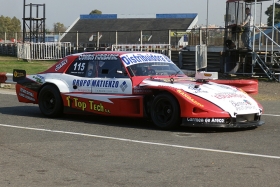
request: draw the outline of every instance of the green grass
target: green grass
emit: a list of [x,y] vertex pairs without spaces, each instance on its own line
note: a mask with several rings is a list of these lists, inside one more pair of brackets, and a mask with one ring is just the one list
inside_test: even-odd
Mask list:
[[17,57],[4,56],[0,56],[0,72],[11,73],[13,72],[13,69],[20,69],[25,70],[27,74],[35,74],[44,71],[50,67],[58,61],[36,61],[28,62],[24,60],[16,58]]

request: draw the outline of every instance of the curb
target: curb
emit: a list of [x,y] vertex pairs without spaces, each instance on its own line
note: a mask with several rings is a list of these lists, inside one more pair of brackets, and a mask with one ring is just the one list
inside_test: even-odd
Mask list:
[[15,84],[14,84],[0,83],[0,88],[7,89],[15,89]]

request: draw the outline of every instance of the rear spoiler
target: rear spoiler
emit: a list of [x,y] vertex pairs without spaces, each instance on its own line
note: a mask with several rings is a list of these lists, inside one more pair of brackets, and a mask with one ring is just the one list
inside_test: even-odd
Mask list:
[[14,69],[13,72],[13,82],[17,82],[26,78],[26,71],[24,70]]

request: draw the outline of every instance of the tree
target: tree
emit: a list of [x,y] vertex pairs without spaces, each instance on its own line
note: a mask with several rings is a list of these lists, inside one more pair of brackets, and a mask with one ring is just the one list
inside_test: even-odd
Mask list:
[[[267,20],[267,24],[268,26],[272,26],[273,14],[273,5],[272,5],[270,6],[269,6],[265,12],[265,13],[268,17]],[[276,3],[275,4],[275,13],[274,20],[274,24],[280,23],[280,5]]]
[[[21,24],[20,20],[15,17],[12,18],[1,15],[0,18],[0,38],[3,39],[4,39],[6,32],[6,38],[8,39],[15,38],[15,33],[17,33],[21,32]],[[18,34],[18,38],[20,37]]]
[[93,14],[102,14],[102,11],[96,9],[94,10],[93,10],[89,13],[90,15]]
[[65,25],[59,22],[56,23],[54,23],[53,26],[53,31],[57,33],[61,32],[65,32],[66,31],[66,27],[64,26]]

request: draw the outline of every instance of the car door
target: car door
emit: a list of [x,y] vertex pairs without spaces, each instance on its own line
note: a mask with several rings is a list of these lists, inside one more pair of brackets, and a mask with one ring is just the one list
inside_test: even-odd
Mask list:
[[65,79],[70,88],[70,92],[76,92],[91,93],[91,88],[92,82],[94,75],[94,69],[92,68],[94,63],[94,61],[92,60],[85,60],[78,58],[76,58],[69,67],[65,75],[66,76]]
[[96,60],[95,63],[95,72],[98,76],[92,80],[92,93],[114,94],[132,94],[132,83],[130,77],[128,76],[126,71],[120,59],[116,59],[118,60]]

